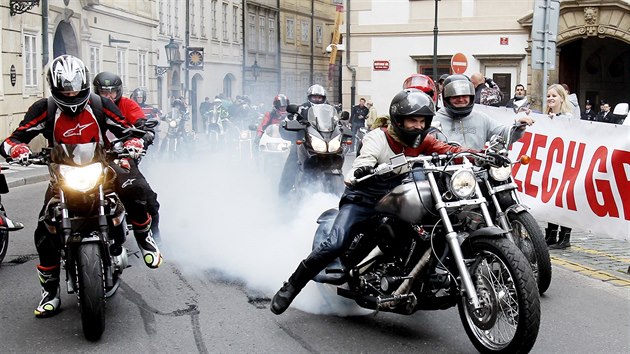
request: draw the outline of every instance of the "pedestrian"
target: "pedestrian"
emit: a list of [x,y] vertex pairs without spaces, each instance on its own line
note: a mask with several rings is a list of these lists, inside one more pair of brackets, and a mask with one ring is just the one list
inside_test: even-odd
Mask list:
[[353,107],[351,111],[351,118],[352,142],[352,146],[354,152],[355,146],[358,146],[357,132],[359,131],[359,128],[365,126],[365,120],[368,116],[369,110],[365,105],[366,103],[366,99],[362,97],[359,101],[359,104]]
[[370,99],[370,101],[367,101],[366,106],[367,106],[369,111],[366,120],[366,126],[370,131],[372,126],[375,122],[378,117],[377,111],[375,107],[374,108],[373,103]]
[[582,111],[581,118],[582,120],[593,121],[594,121],[597,115],[592,109],[592,105],[590,101],[590,100],[587,99],[585,103],[585,109],[583,113]]
[[612,122],[611,118],[613,114],[610,114],[610,106],[608,102],[602,101],[601,105],[600,106],[601,110],[600,111],[597,115],[596,117],[596,121],[601,122],[607,123],[611,123]]
[[475,88],[475,96],[474,103],[479,104],[498,107],[503,99],[503,94],[500,89],[498,85],[490,78],[485,78],[482,73],[477,72],[471,75],[470,80],[473,84]]
[[213,106],[212,102],[210,102],[210,97],[206,96],[204,100],[200,105],[199,108],[199,112],[201,116],[204,127],[204,129],[207,125],[208,118],[209,114],[212,110]]
[[523,84],[517,84],[515,87],[514,97],[509,100],[506,105],[506,108],[510,108],[514,109],[518,112],[522,111],[526,111],[530,108],[530,103],[529,99],[526,94],[526,90]]
[[442,95],[444,87],[444,82],[449,75],[450,74],[442,74],[437,82],[436,86],[438,94],[438,98],[436,104],[436,111],[443,107],[444,107],[443,102],[443,97]]
[[[552,119],[556,117],[574,118],[573,113],[573,107],[568,100],[568,94],[562,85],[554,84],[548,88],[547,95],[547,114]],[[552,223],[548,223],[547,227],[545,230],[545,240],[550,249],[564,249],[570,246],[570,240],[571,228]]]

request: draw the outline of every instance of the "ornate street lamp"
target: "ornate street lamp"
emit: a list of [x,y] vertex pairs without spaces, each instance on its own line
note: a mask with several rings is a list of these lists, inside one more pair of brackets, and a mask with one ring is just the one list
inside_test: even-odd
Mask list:
[[253,78],[254,76],[255,81],[257,81],[257,79],[260,74],[260,67],[257,63],[257,60],[255,59],[254,63],[251,67]]
[[183,62],[180,58],[179,45],[177,45],[174,41],[173,37],[171,37],[169,43],[165,45],[165,49],[167,61],[168,63],[171,68],[174,64],[178,64]]

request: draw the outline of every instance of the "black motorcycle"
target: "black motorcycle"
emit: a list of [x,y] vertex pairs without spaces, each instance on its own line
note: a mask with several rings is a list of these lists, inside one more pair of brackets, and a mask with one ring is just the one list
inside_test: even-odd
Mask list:
[[298,105],[289,104],[286,112],[296,115],[296,119],[283,121],[283,128],[289,131],[302,132],[302,137],[296,141],[299,167],[293,189],[298,195],[304,194],[306,189],[315,186],[321,186],[324,192],[340,195],[345,188],[342,170],[345,157],[345,147],[347,139],[352,135],[350,130],[340,124],[340,119],[334,106],[327,104],[320,104],[312,106],[300,114]]
[[[76,293],[80,311],[84,336],[91,341],[99,340],[105,328],[105,308],[106,298],[114,295],[120,285],[122,272],[128,265],[126,249],[121,245],[126,241],[127,229],[125,208],[118,196],[114,191],[115,171],[108,163],[114,159],[125,157],[124,153],[106,151],[97,143],[86,143],[82,144],[59,144],[51,148],[44,149],[40,155],[32,155],[28,162],[48,165],[50,174],[50,186],[53,196],[46,205],[44,219],[50,230],[58,239],[62,266],[65,270],[68,294]],[[137,135],[143,135],[144,131],[131,129]]]
[[[9,237],[9,232],[21,230],[24,226],[23,224],[9,220],[7,217],[5,209],[0,198],[0,219],[2,222],[0,225],[0,264],[6,255],[8,249]],[[0,194],[5,194],[9,192],[8,185],[6,181],[5,175],[0,173]],[[3,166],[2,170],[8,169],[8,167]]]
[[178,109],[173,109],[171,113],[161,118],[166,121],[167,127],[167,132],[160,145],[160,153],[161,155],[170,159],[175,159],[184,151],[191,151],[196,138],[194,132],[190,132],[186,129],[185,125],[189,118],[188,113],[182,114]]
[[[356,183],[371,183],[370,179],[405,178],[377,203],[375,216],[354,226],[350,236],[353,241],[349,249],[315,278],[318,282],[337,285],[337,294],[355,301],[359,306],[369,309],[407,315],[423,310],[447,309],[457,305],[462,323],[469,338],[479,351],[494,353],[517,353],[530,351],[536,340],[540,324],[540,303],[536,281],[528,262],[514,244],[506,238],[505,231],[493,226],[485,226],[483,220],[490,225],[491,217],[477,182],[475,167],[467,158],[498,166],[496,156],[482,154],[460,153],[408,158],[400,154],[393,157],[390,163],[379,165],[374,173],[356,181]],[[327,237],[337,211],[332,209],[319,216],[314,245],[318,244]],[[461,163],[451,163],[458,158],[464,158]]]

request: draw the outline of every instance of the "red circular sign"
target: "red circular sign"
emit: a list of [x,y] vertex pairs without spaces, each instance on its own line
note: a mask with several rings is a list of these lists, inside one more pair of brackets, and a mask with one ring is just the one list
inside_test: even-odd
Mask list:
[[466,71],[468,63],[465,55],[461,53],[456,53],[451,59],[451,68],[454,74],[462,74]]

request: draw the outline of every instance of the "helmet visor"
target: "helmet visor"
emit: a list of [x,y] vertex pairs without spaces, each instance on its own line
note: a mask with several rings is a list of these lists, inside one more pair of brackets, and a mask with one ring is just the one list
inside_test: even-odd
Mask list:
[[464,80],[456,80],[458,81],[453,81],[449,83],[444,87],[444,91],[443,95],[446,99],[448,97],[459,96],[475,96],[475,91],[472,82]]

